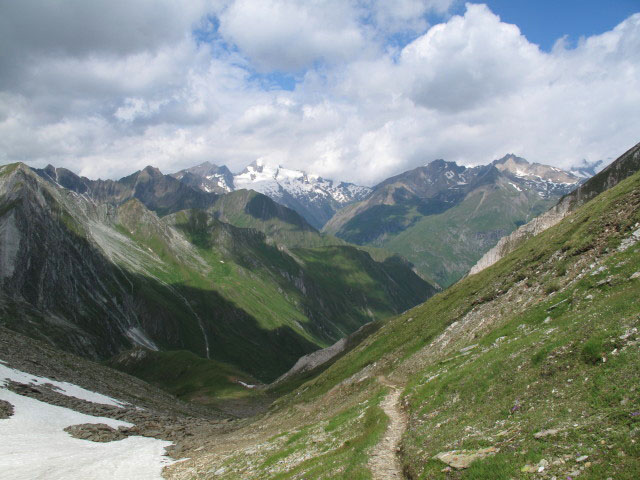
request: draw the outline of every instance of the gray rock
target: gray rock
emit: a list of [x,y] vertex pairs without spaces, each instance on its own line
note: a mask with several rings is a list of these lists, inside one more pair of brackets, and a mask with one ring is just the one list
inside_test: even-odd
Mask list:
[[561,430],[557,429],[548,429],[536,433],[534,434],[534,438],[539,439],[544,438],[548,436],[552,436],[557,434]]
[[14,413],[14,408],[12,404],[4,400],[0,400],[0,420],[7,419],[11,417]]
[[100,423],[102,424],[82,424],[69,426],[63,430],[68,433],[73,437],[80,439],[103,443],[125,439],[128,435],[123,432],[124,431],[114,429],[108,425]]
[[454,468],[457,469],[467,469],[474,461],[497,453],[500,449],[493,447],[486,448],[473,451],[469,450],[455,450],[447,452],[442,452],[433,457]]

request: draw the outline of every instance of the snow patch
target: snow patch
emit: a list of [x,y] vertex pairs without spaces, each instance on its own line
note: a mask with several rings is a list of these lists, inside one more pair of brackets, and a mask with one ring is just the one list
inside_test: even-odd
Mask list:
[[54,386],[57,392],[67,396],[73,397],[93,403],[115,406],[119,408],[123,408],[129,404],[98,393],[90,391],[76,385],[66,382],[62,382],[39,376],[29,374],[6,366],[5,362],[0,362],[0,391],[3,391],[1,387],[6,387],[8,381],[13,381],[24,384],[31,385],[42,385],[49,384]]
[[239,380],[237,382],[244,387],[250,389],[254,389],[258,387],[255,385],[248,384]]
[[68,426],[87,423],[104,423],[114,428],[132,426],[132,424],[112,419],[85,415],[66,408],[55,406],[0,388],[0,398],[14,405],[14,415],[6,420],[0,420],[0,438],[6,439],[0,443],[0,479],[23,480],[40,479],[57,480],[77,478],[97,480],[129,479],[146,480],[160,480],[162,469],[174,462],[165,456],[165,450],[172,442],[136,436],[106,443],[99,443],[73,438],[63,430]]
[[284,168],[280,166],[269,166],[260,161],[256,161],[242,172],[234,176],[234,184],[237,189],[247,189],[256,191],[277,200],[282,198],[285,192],[295,198],[311,200],[331,198],[341,205],[360,199],[370,192],[371,188],[345,183],[334,184],[333,180],[326,180],[317,175],[308,174],[303,171]]

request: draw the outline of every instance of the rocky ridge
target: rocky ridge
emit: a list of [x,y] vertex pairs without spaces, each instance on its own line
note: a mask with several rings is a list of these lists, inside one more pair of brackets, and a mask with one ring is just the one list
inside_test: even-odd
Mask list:
[[426,278],[444,287],[460,279],[499,239],[548,209],[563,195],[571,191],[582,181],[579,177],[554,167],[529,162],[510,154],[487,165],[467,167],[440,160],[390,178],[375,187],[369,197],[362,201],[343,208],[325,226],[323,231],[353,243],[380,247],[403,256],[413,263],[417,271]]
[[598,194],[612,187],[632,174],[640,167],[640,143],[630,149],[614,162],[608,166],[596,177],[585,182],[572,192],[562,197],[558,203],[550,209],[519,228],[511,234],[500,239],[494,247],[484,254],[482,258],[470,269],[469,274],[474,274],[479,272],[498,261],[516,248],[529,238],[536,235],[558,223],[574,210]]

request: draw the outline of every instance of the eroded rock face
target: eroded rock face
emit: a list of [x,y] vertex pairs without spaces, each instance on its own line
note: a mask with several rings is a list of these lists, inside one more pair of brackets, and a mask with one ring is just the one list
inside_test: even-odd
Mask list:
[[2,420],[10,418],[14,413],[14,408],[12,404],[4,400],[0,400],[0,420]]
[[483,256],[470,270],[468,274],[474,274],[479,272],[492,265],[512,251],[517,248],[528,239],[559,223],[570,211],[570,202],[565,198],[561,202],[546,212],[535,218],[528,223],[520,227],[509,235],[501,238],[496,245],[486,253]]

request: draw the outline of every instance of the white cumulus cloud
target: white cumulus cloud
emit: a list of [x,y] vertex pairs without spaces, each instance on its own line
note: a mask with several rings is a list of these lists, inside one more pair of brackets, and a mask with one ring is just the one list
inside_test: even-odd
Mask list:
[[[581,40],[573,49],[560,38],[550,53],[529,42],[516,25],[506,24],[485,5],[468,4],[464,15],[447,16],[450,0],[402,0],[397,3],[378,0],[332,0],[302,1],[286,0],[198,2],[149,1],[96,3],[71,0],[54,4],[44,1],[0,2],[0,162],[24,161],[37,167],[52,163],[92,177],[119,177],[150,164],[169,172],[207,160],[238,170],[259,157],[331,178],[371,184],[439,157],[467,164],[485,163],[510,151],[534,161],[567,167],[580,161],[613,158],[640,140],[640,14],[632,15],[610,31]],[[277,74],[293,74],[294,90],[279,88]],[[441,12],[443,23],[429,26],[426,15]],[[404,47],[393,42],[398,32],[410,39]]]

